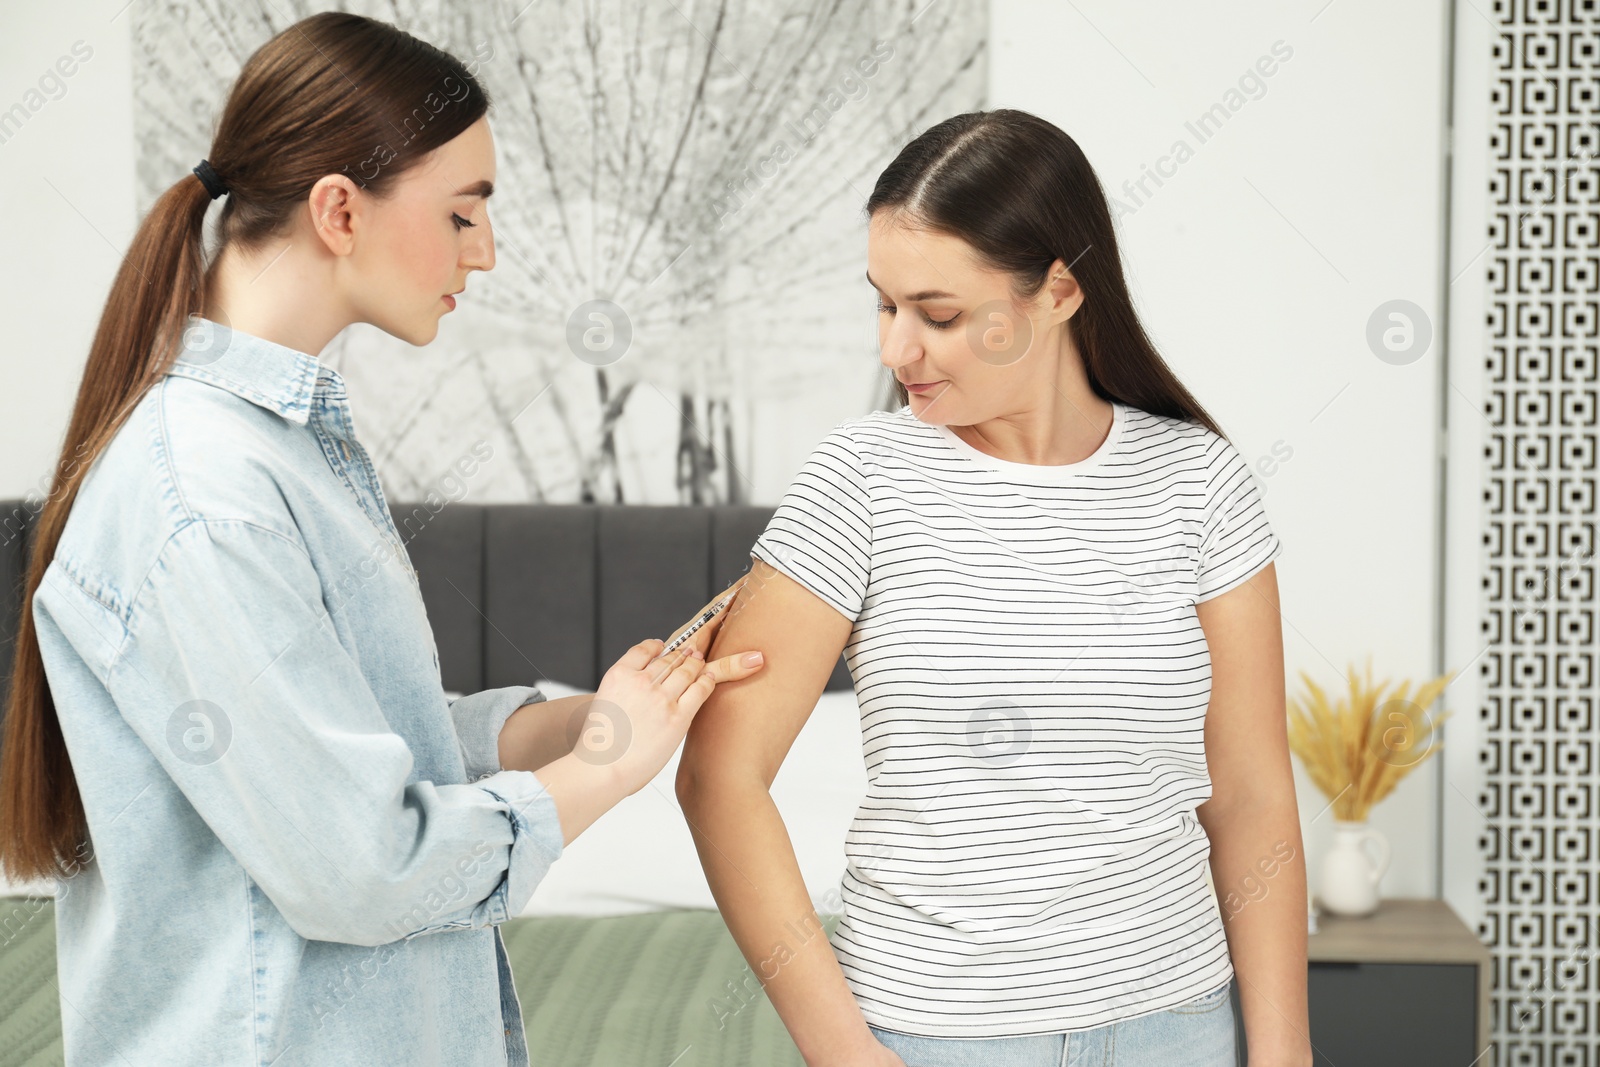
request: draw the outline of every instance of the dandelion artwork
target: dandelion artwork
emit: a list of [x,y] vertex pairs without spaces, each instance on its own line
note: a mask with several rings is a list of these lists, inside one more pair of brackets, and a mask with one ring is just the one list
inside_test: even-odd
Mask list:
[[[373,454],[391,500],[419,499],[445,475],[458,455],[489,453],[466,491],[477,502],[775,503],[817,438],[836,422],[892,403],[877,355],[873,294],[865,279],[865,201],[879,172],[907,140],[942,118],[982,107],[987,65],[987,7],[978,0],[810,4],[789,0],[549,0],[470,3],[354,1],[340,8],[392,22],[452,52],[487,89],[497,152],[496,192],[488,207],[497,246],[494,270],[470,275],[460,309],[444,318],[437,341],[419,349],[358,323],[320,355],[349,382],[358,432]],[[324,6],[271,0],[153,0],[132,7],[139,210],[206,155],[220,101],[243,61],[271,35]]]
[[1304,671],[1299,672],[1308,696],[1288,699],[1288,737],[1292,751],[1299,757],[1311,781],[1331,801],[1335,819],[1350,822],[1364,821],[1372,807],[1390,794],[1401,779],[1441,747],[1436,731],[1451,713],[1430,714],[1427,710],[1456,676],[1449,673],[1419,685],[1414,696],[1409,695],[1412,683],[1404,681],[1386,697],[1391,681],[1372,683],[1370,657],[1365,678],[1349,667],[1347,696],[1333,701]]

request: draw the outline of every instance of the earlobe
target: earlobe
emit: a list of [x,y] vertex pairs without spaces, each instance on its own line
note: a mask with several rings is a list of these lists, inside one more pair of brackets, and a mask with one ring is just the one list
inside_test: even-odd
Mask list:
[[1084,298],[1081,287],[1074,284],[1072,291],[1064,300],[1067,310],[1066,318],[1073,318],[1084,304]]

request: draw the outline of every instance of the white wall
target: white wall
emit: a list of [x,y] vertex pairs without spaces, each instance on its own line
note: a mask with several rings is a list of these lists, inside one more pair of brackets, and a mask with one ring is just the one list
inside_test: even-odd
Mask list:
[[[135,230],[128,14],[117,14],[124,0],[71,5],[6,5],[0,37],[0,112],[19,104],[31,110],[20,128],[6,124],[0,148],[0,280],[0,384],[0,500],[46,493],[104,298]],[[59,80],[40,86],[40,79],[53,70]]]
[[[1286,551],[1279,561],[1290,685],[1301,668],[1336,688],[1346,664],[1371,656],[1376,677],[1425,678],[1434,668],[1439,345],[1408,366],[1375,359],[1364,338],[1368,317],[1385,300],[1408,298],[1437,320],[1441,255],[1441,126],[1445,21],[1443,0],[1397,5],[1370,0],[1116,4],[1110,0],[993,0],[992,106],[1017,106],[1048,117],[1077,138],[1110,191],[1135,209],[1121,220],[1123,251],[1140,310],[1169,360],[1248,458],[1264,457],[1260,484]],[[17,102],[79,40],[94,53],[0,150],[0,313],[7,325],[0,378],[0,498],[36,487],[53,463],[105,292],[134,229],[128,23],[121,0],[69,5],[9,5],[0,39],[0,109]],[[1386,894],[1436,893],[1438,762],[1413,775],[1373,816],[1396,848]],[[1293,52],[1204,144],[1186,128],[1280,40]],[[1139,203],[1122,190],[1183,138],[1195,153]],[[1333,824],[1318,793],[1302,782],[1301,801],[1313,874]],[[1458,719],[1472,719],[1476,704],[1446,700]]]
[[[1077,139],[1109,192],[1134,208],[1120,222],[1123,253],[1140,311],[1168,360],[1248,459],[1265,458],[1258,472],[1270,519],[1286,546],[1278,561],[1288,683],[1297,692],[1300,669],[1337,693],[1348,664],[1372,658],[1374,678],[1425,679],[1434,674],[1439,345],[1408,366],[1378,360],[1365,341],[1368,318],[1380,304],[1399,297],[1415,302],[1436,322],[1441,258],[1441,201],[1445,6],[1438,0],[1400,5],[1376,0],[1117,3],[1113,0],[994,0],[990,106],[1019,107],[1050,119]],[[1395,860],[1381,890],[1393,896],[1436,894],[1438,759],[1414,772],[1373,814],[1372,823],[1392,840]],[[1274,71],[1204,143],[1188,128],[1279,42],[1293,54],[1262,66]],[[1313,881],[1335,821],[1322,796],[1302,777],[1299,799]],[[1124,191],[1181,139],[1194,150],[1140,203]],[[1459,717],[1472,718],[1475,706],[1447,701]],[[1293,455],[1274,464],[1274,446]]]
[[1489,826],[1477,800],[1485,776],[1477,753],[1483,730],[1477,712],[1486,689],[1478,670],[1487,647],[1483,634],[1486,512],[1483,494],[1488,480],[1483,450],[1490,436],[1483,403],[1489,389],[1485,365],[1490,344],[1488,327],[1491,205],[1489,192],[1491,42],[1500,32],[1470,0],[1455,0],[1453,153],[1451,183],[1448,380],[1445,395],[1450,460],[1445,515],[1446,605],[1444,643],[1446,662],[1464,674],[1451,688],[1456,707],[1464,711],[1452,725],[1451,741],[1442,766],[1442,896],[1475,928],[1485,910],[1478,884],[1485,867],[1477,839]]
[[[19,104],[43,104],[0,144],[0,268],[0,319],[5,325],[0,356],[0,498],[17,498],[33,488],[46,493],[85,360],[110,284],[135,231],[129,23],[123,0],[93,0],[69,5],[6,3],[0,40],[0,112]],[[58,99],[40,91],[39,81],[78,42],[92,54],[61,82]]]

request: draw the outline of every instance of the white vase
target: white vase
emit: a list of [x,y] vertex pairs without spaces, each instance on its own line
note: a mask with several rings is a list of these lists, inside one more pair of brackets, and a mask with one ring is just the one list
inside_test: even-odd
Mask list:
[[[1385,837],[1366,823],[1337,820],[1333,848],[1323,857],[1318,880],[1318,899],[1324,909],[1333,914],[1352,917],[1370,915],[1377,909],[1379,898],[1378,885],[1390,862],[1391,852],[1389,843]],[[1375,845],[1379,854],[1375,862],[1365,847],[1368,840]]]

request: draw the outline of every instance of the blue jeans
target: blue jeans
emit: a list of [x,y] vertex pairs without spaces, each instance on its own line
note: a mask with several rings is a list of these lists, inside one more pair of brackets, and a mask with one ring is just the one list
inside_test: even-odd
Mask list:
[[868,1027],[880,1042],[901,1057],[908,1067],[1146,1067],[1237,1067],[1231,982],[1187,1004],[1085,1031],[1023,1037],[963,1039],[919,1037]]

